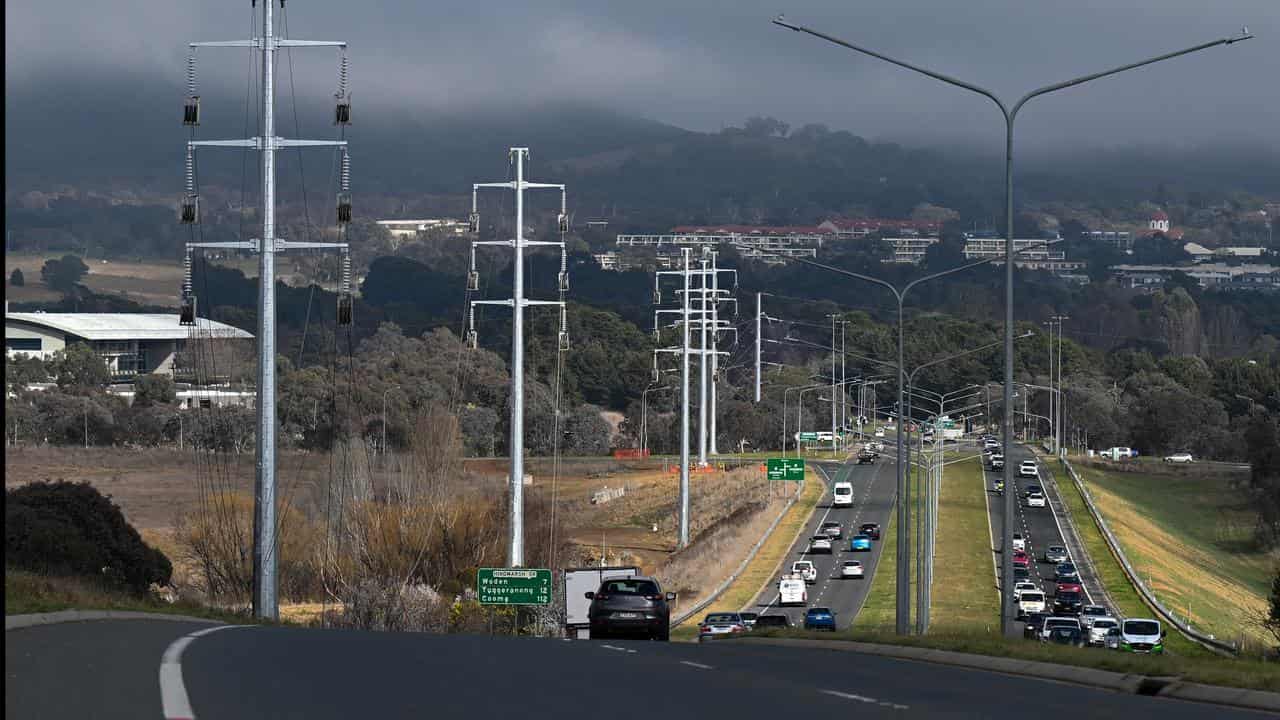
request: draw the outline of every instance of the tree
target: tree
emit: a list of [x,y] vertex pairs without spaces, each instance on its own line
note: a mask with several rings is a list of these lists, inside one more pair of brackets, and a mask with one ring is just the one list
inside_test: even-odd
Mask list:
[[56,353],[49,363],[50,370],[60,388],[83,390],[105,386],[110,380],[110,372],[106,362],[85,343],[75,343]]
[[25,286],[25,278],[20,268],[15,268],[11,274],[10,279],[10,285],[14,287],[21,287]]
[[135,383],[134,407],[149,407],[153,405],[172,403],[176,398],[175,386],[171,378],[165,375],[147,374],[138,377]]
[[51,259],[45,262],[41,270],[41,278],[43,283],[51,289],[63,292],[71,292],[83,277],[88,273],[89,269],[80,258],[74,255],[68,254],[59,259]]
[[1278,567],[1272,583],[1272,587],[1269,602],[1269,608],[1267,616],[1262,623],[1263,627],[1274,636],[1278,643],[1280,643],[1280,567]]

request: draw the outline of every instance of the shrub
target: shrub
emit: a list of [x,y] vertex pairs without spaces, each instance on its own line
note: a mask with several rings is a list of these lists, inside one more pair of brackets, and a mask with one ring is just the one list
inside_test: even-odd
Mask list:
[[10,285],[16,287],[21,287],[25,286],[25,277],[20,268],[15,268],[12,272],[10,278]]
[[5,523],[6,541],[6,564],[39,573],[76,576],[101,580],[105,584],[140,594],[146,593],[151,584],[168,585],[172,574],[172,564],[161,552],[145,544],[138,533],[126,520],[118,507],[88,483],[60,482],[37,482],[6,491]]

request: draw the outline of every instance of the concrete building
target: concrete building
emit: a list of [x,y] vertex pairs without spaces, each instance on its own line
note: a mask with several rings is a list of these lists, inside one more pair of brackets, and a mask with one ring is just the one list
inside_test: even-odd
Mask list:
[[1099,242],[1105,242],[1112,245],[1119,251],[1128,253],[1133,250],[1134,241],[1132,233],[1128,231],[1124,231],[1109,230],[1107,231],[1086,231],[1082,233],[1083,239]]
[[155,373],[173,375],[175,357],[191,337],[225,339],[253,339],[252,334],[226,324],[199,318],[195,327],[180,326],[177,314],[97,313],[5,313],[6,357],[22,354],[45,359],[73,344],[86,343],[106,362],[114,380],[126,380],[140,374]]
[[891,246],[893,255],[881,261],[887,263],[906,263],[917,264],[921,262],[930,246],[940,241],[937,237],[896,237],[892,238],[884,238],[883,241]]
[[1146,265],[1117,265],[1109,269],[1124,287],[1137,288],[1161,286],[1176,273],[1181,272],[1194,279],[1203,287],[1230,290],[1271,290],[1280,289],[1280,267],[1258,264],[1229,265],[1221,263],[1202,263],[1186,266]]
[[415,238],[420,234],[433,230],[438,230],[451,234],[460,236],[468,234],[470,229],[467,221],[448,218],[428,219],[380,220],[375,222],[380,226],[386,228],[394,240],[398,242]]
[[[1086,264],[1082,261],[1071,261],[1066,258],[1065,252],[1043,244],[1050,241],[1060,241],[1060,238],[1024,239],[1014,238],[1015,267],[1027,270],[1046,270],[1055,274],[1070,273],[1083,269]],[[964,253],[966,260],[995,259],[992,264],[1000,265],[1005,254],[1006,242],[1003,238],[988,234],[966,234]]]

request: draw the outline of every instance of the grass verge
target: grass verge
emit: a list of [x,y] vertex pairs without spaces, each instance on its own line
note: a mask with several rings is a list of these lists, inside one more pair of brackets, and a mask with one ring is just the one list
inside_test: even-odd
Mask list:
[[1257,550],[1252,538],[1257,516],[1248,505],[1248,494],[1241,489],[1246,475],[1224,471],[1155,466],[1138,471],[1121,471],[1079,462],[1076,467],[1134,568],[1164,605],[1198,629],[1224,639],[1261,647],[1267,637],[1254,621],[1264,614],[1272,577],[1280,555]]
[[945,470],[939,498],[938,523],[935,554],[932,603],[930,610],[930,632],[945,632],[977,627],[998,628],[1000,608],[992,574],[987,495],[983,469],[978,458],[948,466]]
[[1280,675],[1273,666],[1258,662],[1225,658],[1210,654],[1193,656],[1181,655],[1144,656],[1092,648],[1077,648],[1019,640],[1005,640],[997,633],[947,631],[921,636],[897,636],[891,632],[854,630],[835,633],[806,633],[797,631],[760,634],[782,637],[801,637],[830,640],[841,640],[931,648],[991,656],[1012,658],[1094,668],[1116,672],[1156,676],[1174,676],[1187,681],[1214,685],[1280,692]]
[[[864,605],[854,621],[854,626],[871,631],[882,631],[890,632],[894,629],[896,618],[896,555],[897,549],[896,510],[890,512],[889,520],[885,525],[882,532],[882,549]],[[914,577],[910,586],[914,593]]]
[[[825,483],[815,476],[805,483],[799,500],[791,506],[781,521],[743,572],[726,590],[719,599],[706,608],[706,612],[731,612],[739,610],[756,596],[762,587],[773,578],[780,564],[785,558],[798,533],[803,530],[825,489]],[[684,624],[672,629],[672,639],[695,640],[697,633],[695,617]]]
[[5,616],[53,612],[63,610],[113,610],[186,615],[235,623],[254,622],[245,615],[207,607],[188,601],[181,600],[171,603],[147,596],[140,597],[104,588],[84,579],[71,577],[48,576],[10,568],[5,569]]

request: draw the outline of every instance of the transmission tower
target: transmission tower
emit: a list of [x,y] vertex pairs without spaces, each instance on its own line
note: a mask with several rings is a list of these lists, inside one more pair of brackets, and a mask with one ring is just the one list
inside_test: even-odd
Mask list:
[[[466,341],[471,348],[479,346],[475,327],[474,305],[498,305],[511,307],[513,313],[510,400],[510,506],[508,567],[524,566],[523,511],[523,425],[524,363],[523,316],[525,307],[551,305],[560,308],[560,328],[557,341],[559,352],[568,350],[567,321],[565,295],[569,289],[564,237],[569,228],[565,185],[530,182],[524,179],[524,163],[528,156],[528,148],[514,147],[509,150],[509,161],[516,165],[516,178],[514,182],[473,184],[473,205],[469,220],[472,233],[479,233],[478,191],[483,188],[514,189],[516,199],[515,238],[511,240],[477,241],[472,242],[471,266],[468,275],[468,290],[479,290],[479,276],[476,266],[476,247],[483,245],[507,246],[513,248],[513,283],[512,300],[472,300],[469,310],[469,329]],[[524,298],[524,248],[534,246],[559,246],[562,254],[557,285],[561,299],[554,301],[532,300]],[[558,189],[561,193],[561,207],[558,219],[559,241],[537,241],[524,239],[524,192],[529,189]]]
[[[186,151],[186,193],[181,203],[180,220],[195,227],[200,221],[195,151],[200,147],[229,148],[260,152],[262,165],[262,230],[260,238],[229,242],[192,242],[187,244],[180,314],[180,324],[196,326],[196,301],[191,278],[191,254],[194,249],[209,248],[244,250],[259,254],[258,345],[255,504],[253,557],[254,565],[253,611],[257,618],[278,619],[277,573],[276,464],[276,380],[275,375],[276,335],[275,254],[289,249],[336,250],[342,253],[342,278],[338,301],[339,323],[351,324],[350,268],[347,243],[291,242],[275,236],[275,161],[277,151],[289,148],[338,147],[342,154],[342,179],[336,207],[337,223],[342,230],[350,222],[349,167],[345,140],[307,140],[282,138],[275,135],[275,96],[276,52],[281,48],[334,47],[342,49],[339,86],[334,113],[334,124],[344,127],[350,123],[350,99],[347,89],[346,41],[295,40],[277,37],[274,28],[274,2],[264,0],[262,8],[262,36],[244,40],[190,43],[183,124],[191,129]],[[195,140],[200,120],[200,99],[195,86],[195,52],[200,47],[249,48],[260,54],[261,79],[260,136],[233,140]]]

